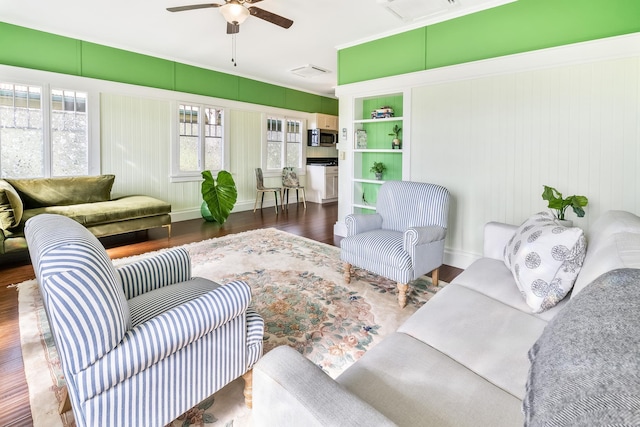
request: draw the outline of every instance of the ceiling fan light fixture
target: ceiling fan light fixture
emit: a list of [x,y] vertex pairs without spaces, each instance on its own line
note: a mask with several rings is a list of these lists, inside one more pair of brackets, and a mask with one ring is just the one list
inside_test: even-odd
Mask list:
[[249,10],[236,1],[233,0],[219,7],[219,10],[223,16],[225,20],[229,23],[238,25],[243,23],[247,18],[251,14]]

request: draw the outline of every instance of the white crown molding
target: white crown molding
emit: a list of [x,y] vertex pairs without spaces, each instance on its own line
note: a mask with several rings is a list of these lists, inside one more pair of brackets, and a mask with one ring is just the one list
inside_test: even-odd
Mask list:
[[362,96],[369,93],[373,96],[378,93],[387,93],[426,85],[450,82],[497,75],[501,75],[560,66],[635,56],[640,56],[640,32],[631,34],[566,45],[466,63],[360,82],[345,85],[341,85],[336,88],[336,96],[346,96],[355,94]]
[[[374,35],[369,37],[363,38],[335,46],[337,50],[343,49],[395,35],[432,25],[442,22],[452,20],[467,15],[473,14],[485,10],[508,4],[518,0],[491,0],[478,5],[471,6],[453,10],[416,20],[406,25],[396,29]],[[394,0],[379,0],[378,3],[392,2]]]

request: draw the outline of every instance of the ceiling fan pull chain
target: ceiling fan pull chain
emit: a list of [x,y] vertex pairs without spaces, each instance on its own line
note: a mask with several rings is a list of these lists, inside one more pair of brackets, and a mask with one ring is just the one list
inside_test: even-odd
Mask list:
[[237,66],[236,55],[236,33],[232,34],[232,55],[231,62],[235,65],[233,66]]

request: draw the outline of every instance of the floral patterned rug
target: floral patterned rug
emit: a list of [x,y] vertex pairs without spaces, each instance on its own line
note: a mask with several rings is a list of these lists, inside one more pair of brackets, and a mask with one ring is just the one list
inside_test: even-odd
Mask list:
[[[207,240],[186,245],[192,259],[193,275],[204,277],[223,283],[233,280],[245,280],[252,288],[252,303],[265,320],[264,353],[280,345],[291,345],[335,378],[425,303],[437,290],[425,276],[412,283],[407,307],[399,309],[395,283],[357,268],[350,284],[345,283],[338,248],[274,229],[262,229]],[[56,351],[53,344],[35,279],[18,285],[22,349],[35,426],[74,425],[72,412],[59,417],[57,410],[60,391],[64,384]],[[239,378],[174,421],[170,426],[240,426],[251,425],[251,411],[245,407],[242,393],[243,383]],[[113,261],[115,265],[123,265],[153,254],[147,254]]]

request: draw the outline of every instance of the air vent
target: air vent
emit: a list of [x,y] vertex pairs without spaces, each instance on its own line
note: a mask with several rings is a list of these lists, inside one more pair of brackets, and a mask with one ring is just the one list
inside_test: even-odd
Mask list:
[[310,78],[330,73],[330,71],[314,65],[308,64],[307,65],[290,70],[293,73],[299,76],[306,78]]
[[431,16],[451,11],[459,6],[460,0],[378,0],[378,3],[382,4],[393,14],[403,21],[408,22],[419,20]]

